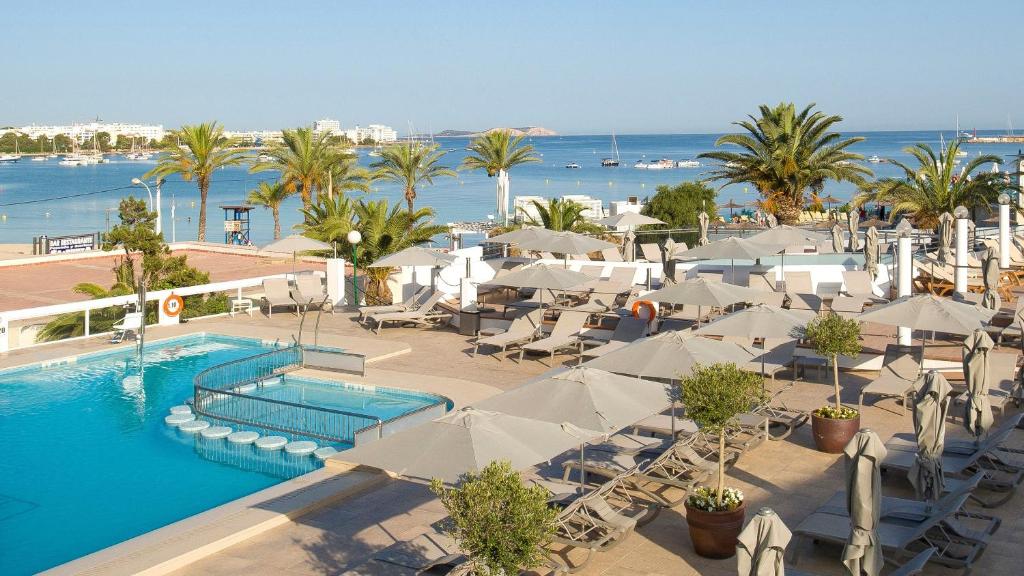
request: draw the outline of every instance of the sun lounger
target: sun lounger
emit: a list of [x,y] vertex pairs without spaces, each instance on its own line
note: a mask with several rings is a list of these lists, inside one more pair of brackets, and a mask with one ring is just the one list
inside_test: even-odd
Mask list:
[[431,324],[444,319],[450,318],[450,314],[440,311],[436,308],[445,294],[440,291],[435,291],[422,305],[415,310],[400,312],[393,312],[373,314],[368,317],[376,324],[376,333],[379,334],[384,324],[389,323],[424,325]]
[[[560,571],[576,572],[588,564],[595,552],[610,549],[619,543],[631,532],[635,524],[627,529],[605,522],[585,508],[586,502],[584,498],[576,498],[557,517],[555,531],[549,538],[548,551],[553,546],[562,546],[562,554],[551,551],[558,558],[552,558],[549,554],[549,559],[560,565]],[[569,553],[573,550],[583,550],[587,555],[581,560],[569,560]]]
[[659,245],[656,243],[643,243],[639,245],[643,259],[649,262],[661,262],[661,251]]
[[485,337],[478,337],[474,344],[473,356],[475,357],[481,345],[499,348],[503,354],[510,346],[520,346],[532,340],[538,333],[540,329],[542,310],[536,309],[518,315],[513,320],[507,331]]
[[813,289],[810,272],[805,272],[797,271],[795,272],[787,272],[784,277],[786,293],[790,301],[790,308],[800,310],[808,310],[820,312],[822,308],[822,298],[816,294]]
[[380,313],[397,312],[402,312],[416,309],[432,295],[430,289],[424,286],[415,291],[410,297],[403,302],[398,304],[371,306],[363,306],[359,308],[359,321],[364,322],[369,315]]
[[[917,576],[922,574],[925,566],[935,552],[935,548],[930,548],[922,551],[912,558],[903,563],[898,565],[894,562],[888,561],[892,564],[898,567],[887,574],[889,576]],[[788,576],[819,576],[819,575],[801,570],[795,569],[787,565],[784,572]]]
[[268,317],[272,317],[272,311],[275,306],[279,306],[294,307],[297,315],[300,304],[293,299],[291,295],[291,291],[288,280],[284,278],[267,278],[262,281],[264,293],[262,299],[262,303],[267,305]]
[[459,550],[455,541],[445,534],[435,531],[431,531],[407,541],[398,542],[374,554],[368,562],[344,573],[343,576],[371,576],[384,575],[413,576],[424,573],[437,574],[447,573],[453,568],[466,562],[467,558]]
[[[970,569],[973,563],[985,549],[985,545],[960,538],[943,528],[942,522],[946,515],[940,511],[928,517],[925,521],[912,523],[908,525],[880,522],[877,528],[877,544],[881,546],[886,555],[897,559],[910,558],[925,550],[932,548],[936,549],[930,560],[950,567]],[[824,512],[815,512],[806,517],[793,531],[794,537],[845,545],[850,533],[850,522],[848,517]],[[794,551],[794,565],[798,559],[799,547],[791,547]]]
[[863,296],[848,296],[838,295],[833,297],[829,305],[829,309],[833,312],[841,316],[848,318],[852,318],[862,313],[867,303],[871,300]]
[[764,343],[764,350],[759,350],[750,346],[749,350],[761,353],[745,364],[750,370],[763,371],[765,376],[770,376],[774,383],[777,374],[792,367],[794,362],[794,355],[797,345],[797,340],[790,338],[765,338]]
[[[620,474],[600,484],[588,493],[581,493],[580,482],[571,482],[561,479],[540,478],[530,480],[549,491],[554,502],[565,504],[583,495],[584,498],[595,498],[592,502],[585,504],[583,510],[591,512],[602,521],[625,528],[631,523],[635,526],[641,526],[650,522],[657,516],[663,506],[657,503],[639,502],[632,494],[630,488],[631,477],[639,473],[640,464],[638,464]],[[601,475],[597,479],[604,480]]]
[[748,283],[750,288],[772,293],[777,291],[777,288],[774,271],[768,274],[756,273],[749,274]]
[[624,260],[618,248],[609,248],[601,250],[601,253],[604,261],[609,262],[623,262]]
[[888,300],[875,295],[873,281],[869,272],[865,270],[847,270],[842,273],[844,281],[844,287],[843,292],[846,296],[867,298],[880,303],[888,302]]
[[327,292],[326,287],[322,282],[320,277],[314,274],[302,274],[295,277],[296,284],[296,288],[293,292],[293,296],[304,308],[310,306],[317,306],[329,310],[333,315],[334,311],[334,304]]
[[633,281],[636,274],[636,267],[620,266],[612,268],[609,278],[599,280],[594,283],[588,284],[588,288],[596,292],[621,294],[630,291],[635,283]]
[[141,328],[143,316],[142,312],[126,312],[123,318],[112,326],[114,333],[110,341],[112,343],[119,343],[123,342],[129,333],[137,334]]
[[564,310],[560,314],[550,335],[546,338],[525,344],[520,349],[519,361],[522,361],[525,352],[544,352],[550,355],[549,363],[552,363],[556,352],[567,349],[580,349],[580,342],[579,335],[590,313],[584,311]]
[[[622,317],[619,321],[608,340],[586,339],[582,340],[581,361],[585,358],[596,358],[625,346],[644,336],[647,332],[648,322],[643,319],[628,317]],[[586,346],[597,346],[587,350]]]
[[904,414],[915,383],[920,374],[923,358],[923,351],[921,347],[903,347],[896,344],[889,344],[886,348],[879,376],[861,389],[858,402],[859,408],[863,409],[864,395],[871,394],[887,397],[900,397]]

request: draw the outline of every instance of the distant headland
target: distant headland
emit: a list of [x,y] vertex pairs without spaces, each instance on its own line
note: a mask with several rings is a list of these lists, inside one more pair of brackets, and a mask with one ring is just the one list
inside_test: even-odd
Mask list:
[[513,135],[518,136],[540,137],[549,136],[558,136],[557,132],[543,127],[533,126],[513,128],[497,127],[480,132],[461,130],[445,130],[434,135],[436,137],[473,137],[500,130],[509,130]]

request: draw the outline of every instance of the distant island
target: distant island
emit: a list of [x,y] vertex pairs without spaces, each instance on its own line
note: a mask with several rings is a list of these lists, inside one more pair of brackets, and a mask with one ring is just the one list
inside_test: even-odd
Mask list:
[[455,130],[445,130],[434,135],[436,137],[473,137],[500,130],[509,130],[516,136],[542,137],[547,136],[558,136],[556,132],[547,128],[535,126],[528,127],[508,128],[498,127],[492,128],[481,132],[477,131]]

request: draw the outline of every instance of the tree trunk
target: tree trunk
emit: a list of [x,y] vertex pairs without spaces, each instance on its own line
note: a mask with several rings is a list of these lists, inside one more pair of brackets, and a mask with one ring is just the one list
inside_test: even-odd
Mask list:
[[837,355],[834,354],[832,357],[833,371],[834,380],[835,396],[835,402],[837,411],[842,409],[841,407],[839,377]]
[[407,203],[407,207],[410,214],[410,216],[413,212],[414,208],[414,202],[416,197],[416,193],[415,188],[411,187],[407,187],[405,191],[405,198]]
[[205,242],[206,236],[206,214],[208,190],[209,186],[209,181],[205,178],[200,178],[198,184],[201,197],[200,211],[198,219],[198,242]]
[[786,196],[779,196],[776,200],[776,216],[781,224],[794,225],[798,223],[799,217],[803,207],[799,203]]
[[726,431],[724,427],[719,431],[719,455],[718,478],[717,504],[720,509],[723,501],[725,480],[724,478],[725,438]]
[[280,224],[280,219],[279,206],[275,205],[272,209],[273,216],[274,222],[274,240],[279,240],[281,231]]

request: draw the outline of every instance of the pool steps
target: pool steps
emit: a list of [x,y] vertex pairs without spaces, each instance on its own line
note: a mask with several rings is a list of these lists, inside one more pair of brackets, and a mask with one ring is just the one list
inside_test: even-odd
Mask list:
[[[258,432],[248,431],[235,431],[227,426],[214,426],[205,420],[198,420],[187,404],[170,407],[170,414],[165,417],[165,423],[170,426],[178,428],[181,432],[189,434],[199,434],[203,439],[210,440],[225,439],[232,444],[253,444],[261,450],[270,451],[284,450],[287,454],[299,456],[312,455],[319,460],[323,460],[338,452],[334,447],[321,447],[314,441],[290,441],[282,436],[261,436]],[[239,387],[239,391],[248,386],[255,388],[255,384]],[[269,380],[263,384],[270,384]]]

